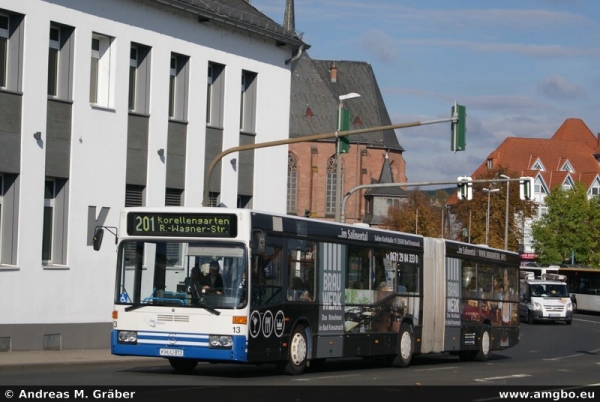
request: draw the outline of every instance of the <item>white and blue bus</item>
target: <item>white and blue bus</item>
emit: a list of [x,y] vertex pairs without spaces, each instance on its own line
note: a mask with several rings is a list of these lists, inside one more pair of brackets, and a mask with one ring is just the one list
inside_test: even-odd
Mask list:
[[569,267],[561,267],[558,271],[559,275],[564,275],[566,278],[567,285],[573,305],[573,312],[577,311],[594,312],[600,312],[600,269],[595,268]]
[[[391,365],[406,367],[415,354],[450,352],[465,360],[487,360],[491,351],[517,345],[519,335],[518,306],[518,254],[485,247],[416,235],[242,209],[168,207],[158,208],[124,208],[120,218],[111,346],[113,354],[167,358],[174,369],[185,373],[193,370],[199,362],[260,364],[273,362],[290,375],[300,374],[311,365],[331,358],[354,357],[380,358]],[[100,227],[95,236],[94,249],[99,249],[103,233]]]

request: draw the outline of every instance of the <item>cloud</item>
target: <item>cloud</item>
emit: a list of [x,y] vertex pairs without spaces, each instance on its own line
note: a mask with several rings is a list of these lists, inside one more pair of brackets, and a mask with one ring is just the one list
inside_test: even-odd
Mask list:
[[509,53],[534,58],[558,58],[590,55],[597,58],[600,54],[599,48],[591,48],[587,49],[557,45],[542,45],[528,44],[506,43],[488,43],[460,40],[436,39],[417,39],[415,40],[403,40],[402,43],[408,45],[463,49],[477,53]]
[[393,39],[382,31],[374,29],[370,29],[363,33],[358,40],[358,44],[368,52],[372,54],[376,59],[382,63],[386,64],[394,62],[398,57],[400,52],[394,39]]
[[559,75],[553,75],[542,80],[538,85],[538,90],[545,96],[549,98],[563,100],[570,100],[579,98],[584,92],[583,88],[577,85],[571,84],[563,77]]

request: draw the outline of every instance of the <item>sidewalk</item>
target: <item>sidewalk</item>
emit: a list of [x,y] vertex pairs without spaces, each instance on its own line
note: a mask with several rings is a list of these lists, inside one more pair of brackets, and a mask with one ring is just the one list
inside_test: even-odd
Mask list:
[[28,351],[0,352],[0,371],[30,368],[37,366],[54,366],[96,364],[96,363],[107,364],[138,362],[142,364],[168,364],[167,359],[130,356],[120,356],[112,355],[109,349],[82,349],[84,350],[38,351]]

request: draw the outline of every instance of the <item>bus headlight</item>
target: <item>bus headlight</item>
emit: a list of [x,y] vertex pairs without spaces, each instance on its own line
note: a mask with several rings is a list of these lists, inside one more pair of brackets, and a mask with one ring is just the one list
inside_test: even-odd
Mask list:
[[540,304],[536,302],[533,303],[534,307],[534,310],[542,310],[542,308],[541,304]]
[[135,344],[137,343],[137,332],[135,331],[118,331],[117,338],[118,336],[118,342],[120,343]]
[[232,343],[232,338],[231,336],[219,335],[209,335],[209,344],[211,348],[232,348],[233,342]]

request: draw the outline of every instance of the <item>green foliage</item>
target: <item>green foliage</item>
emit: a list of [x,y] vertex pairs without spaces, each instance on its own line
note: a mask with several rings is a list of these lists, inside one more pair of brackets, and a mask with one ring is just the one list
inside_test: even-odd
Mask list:
[[[488,246],[503,249],[505,241],[507,186],[505,182],[498,183],[473,183],[473,199],[459,201],[453,208],[457,225],[462,228],[454,231],[458,240],[468,242],[470,236],[470,242],[476,244],[486,244],[486,220],[488,205],[488,193],[483,192],[483,188],[493,189],[498,188],[499,192],[489,194],[490,213],[489,220],[489,239]],[[522,219],[531,217],[536,209],[536,203],[532,201],[521,200],[519,196],[519,182],[510,182],[508,186],[510,192],[508,199],[509,208],[508,219],[508,251],[518,251],[522,236]],[[482,176],[473,176],[473,180],[497,179],[501,173],[513,178],[520,177],[517,173],[509,171],[500,166],[498,168],[489,170]],[[463,236],[462,227],[467,229]]]
[[600,265],[600,197],[587,198],[587,189],[583,184],[578,182],[572,190],[564,190],[559,186],[553,189],[545,199],[548,213],[532,225],[532,229],[534,240],[533,244],[540,262],[554,263],[559,262],[570,262],[573,251],[576,263],[587,264],[595,266]]

